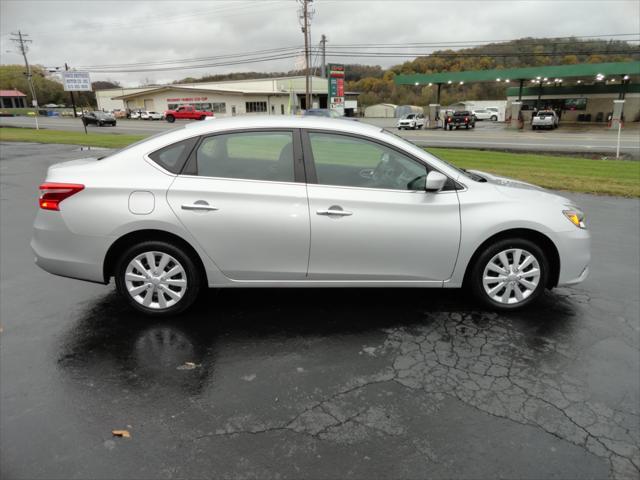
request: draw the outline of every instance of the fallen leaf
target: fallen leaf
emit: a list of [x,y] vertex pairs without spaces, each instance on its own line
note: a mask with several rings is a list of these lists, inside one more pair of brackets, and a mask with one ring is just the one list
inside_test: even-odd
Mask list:
[[112,430],[112,435],[118,437],[126,438],[130,438],[131,436],[128,430]]
[[184,364],[177,367],[177,370],[191,370],[197,368],[201,366],[201,364],[196,364],[192,362],[185,362]]

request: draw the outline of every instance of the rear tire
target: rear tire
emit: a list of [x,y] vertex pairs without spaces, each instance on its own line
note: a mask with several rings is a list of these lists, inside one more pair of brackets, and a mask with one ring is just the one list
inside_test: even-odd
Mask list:
[[207,116],[203,115],[199,117],[199,121],[200,119],[201,121],[205,120],[206,117]]
[[134,309],[149,316],[160,317],[170,316],[178,314],[190,307],[196,299],[202,287],[202,276],[193,259],[181,248],[171,243],[163,241],[144,241],[129,248],[121,256],[117,263],[115,270],[115,282],[117,291],[128,303]]
[[172,115],[167,115],[166,118],[167,122],[172,123],[176,122],[175,121],[175,117]]
[[496,121],[498,120],[497,116],[494,115],[490,117],[490,120],[495,122]]
[[542,249],[532,241],[522,238],[515,237],[500,240],[493,244],[486,247],[479,255],[472,268],[467,281],[474,296],[486,306],[492,309],[505,311],[519,309],[534,302],[543,294],[550,269],[548,260]]

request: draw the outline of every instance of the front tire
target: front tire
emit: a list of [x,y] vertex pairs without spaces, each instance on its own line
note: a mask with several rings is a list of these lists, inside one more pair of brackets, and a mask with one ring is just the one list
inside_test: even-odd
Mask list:
[[476,298],[490,308],[497,310],[513,310],[521,308],[534,302],[541,296],[546,286],[550,268],[548,260],[542,249],[532,241],[522,238],[507,238],[488,246],[482,251],[474,264],[468,279],[472,291]]
[[118,293],[136,310],[150,316],[161,317],[179,314],[191,306],[197,297],[202,285],[202,278],[198,269],[192,258],[182,249],[174,244],[162,241],[145,241],[131,247],[121,255],[115,269],[115,282]]

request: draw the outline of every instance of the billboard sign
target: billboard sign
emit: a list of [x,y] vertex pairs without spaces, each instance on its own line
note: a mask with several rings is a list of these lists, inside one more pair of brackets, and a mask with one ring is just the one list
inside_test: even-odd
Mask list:
[[89,74],[88,72],[68,71],[64,71],[62,74],[63,82],[65,91],[92,91],[92,88]]
[[329,109],[338,111],[341,115],[344,115],[344,90],[345,70],[344,65],[333,64],[329,64],[328,70],[328,80],[329,78],[328,87],[328,107]]

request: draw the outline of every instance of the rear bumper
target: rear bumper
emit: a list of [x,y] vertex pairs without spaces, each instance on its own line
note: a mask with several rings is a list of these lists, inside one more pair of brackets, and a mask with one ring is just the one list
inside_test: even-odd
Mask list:
[[103,272],[103,264],[106,253],[113,239],[105,237],[99,237],[75,234],[69,230],[59,212],[39,210],[34,225],[31,247],[35,257],[35,262],[39,267],[48,272],[56,275],[100,283],[105,283]]

